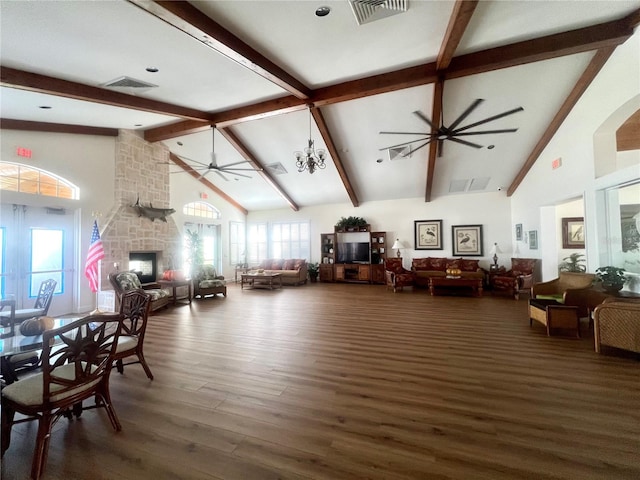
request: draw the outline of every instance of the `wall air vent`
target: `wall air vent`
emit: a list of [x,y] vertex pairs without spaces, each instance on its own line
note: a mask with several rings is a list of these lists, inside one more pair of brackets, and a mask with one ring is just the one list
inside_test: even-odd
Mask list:
[[120,77],[100,85],[100,87],[131,93],[131,94],[144,92],[159,86],[146,82],[125,76]]
[[401,159],[407,157],[411,157],[412,150],[410,144],[409,146],[390,148],[388,150],[389,156],[389,160],[394,160]]
[[268,171],[274,175],[281,175],[286,174],[288,173],[283,164],[279,162],[275,162],[277,163],[273,163],[266,165],[265,166],[265,167]]
[[452,180],[450,183],[449,192],[452,193],[461,193],[466,191],[467,189],[467,185],[470,181],[466,179],[460,179],[458,180]]
[[408,10],[408,0],[350,0],[349,3],[357,21],[358,25],[369,23],[394,15],[404,12]]

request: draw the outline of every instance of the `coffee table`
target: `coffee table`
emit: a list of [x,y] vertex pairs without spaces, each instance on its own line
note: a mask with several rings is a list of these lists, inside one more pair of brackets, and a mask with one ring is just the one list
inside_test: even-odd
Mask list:
[[470,292],[474,295],[479,297],[482,296],[483,286],[483,279],[458,277],[452,277],[446,276],[444,277],[430,277],[429,282],[429,288],[431,296],[436,295],[436,292],[447,292],[451,293],[466,292]]
[[[175,306],[178,300],[187,300],[190,304],[193,296],[192,293],[192,280],[158,280],[157,282],[164,288],[170,288],[172,291],[172,302]],[[177,287],[187,287],[187,292],[186,297],[184,294],[180,295],[177,294]]]
[[281,288],[282,286],[281,273],[271,273],[265,272],[261,273],[255,272],[241,274],[241,289],[244,289],[245,284],[254,288],[267,288],[271,290],[275,288]]

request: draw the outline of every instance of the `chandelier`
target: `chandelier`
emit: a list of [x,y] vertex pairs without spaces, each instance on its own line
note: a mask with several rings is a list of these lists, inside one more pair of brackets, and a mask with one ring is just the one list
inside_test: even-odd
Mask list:
[[319,149],[316,151],[314,147],[314,142],[311,138],[311,112],[309,109],[309,135],[308,146],[302,151],[293,152],[296,158],[296,167],[298,168],[298,172],[302,172],[307,169],[311,175],[314,173],[316,169],[323,169],[326,167],[325,160],[327,157],[327,152],[323,149]]

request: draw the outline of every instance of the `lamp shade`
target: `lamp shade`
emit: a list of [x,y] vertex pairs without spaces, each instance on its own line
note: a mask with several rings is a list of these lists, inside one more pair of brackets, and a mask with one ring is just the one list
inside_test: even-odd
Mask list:
[[400,243],[399,239],[396,239],[391,248],[394,249],[398,249],[402,248],[401,241]]
[[489,253],[492,255],[503,253],[499,247],[497,243],[494,243]]

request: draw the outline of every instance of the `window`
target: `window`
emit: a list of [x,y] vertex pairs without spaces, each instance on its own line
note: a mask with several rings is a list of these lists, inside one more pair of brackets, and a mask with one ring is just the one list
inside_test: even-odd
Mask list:
[[32,246],[31,253],[31,269],[32,273],[29,288],[29,298],[37,297],[41,283],[50,278],[54,279],[57,283],[55,293],[58,294],[62,292],[63,284],[63,279],[64,259],[63,255],[64,249],[64,235],[62,230],[33,228],[31,231],[31,242]]
[[185,223],[184,228],[183,247],[184,271],[189,271],[193,274],[192,268],[194,263],[197,264],[212,265],[219,271],[221,271],[220,258],[220,225]]
[[244,264],[246,260],[245,249],[246,249],[245,240],[245,225],[240,222],[229,222],[229,261],[230,265],[237,265]]
[[271,227],[271,257],[284,259],[299,258],[310,259],[310,227],[309,222],[295,222],[293,223],[274,223]]
[[267,229],[267,223],[261,223],[259,224],[250,224],[247,229],[247,262],[250,264],[258,264],[262,261],[268,258]]
[[3,275],[0,275],[0,297],[5,299],[5,277],[4,275],[6,270],[5,263],[5,228],[0,226],[0,271]]
[[62,198],[73,199],[79,199],[79,189],[74,185],[51,173],[25,165],[8,162],[0,162],[0,190],[10,191]]
[[262,261],[268,258],[279,258],[283,259],[292,258],[310,259],[310,222],[283,222],[281,223],[273,223],[268,228],[266,223],[248,225],[247,230],[247,261],[251,264],[258,264]]
[[220,211],[211,205],[207,203],[203,202],[191,202],[193,203],[186,204],[183,208],[183,214],[202,218],[213,219],[217,219],[221,218]]

